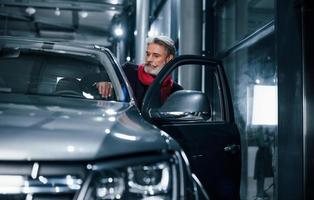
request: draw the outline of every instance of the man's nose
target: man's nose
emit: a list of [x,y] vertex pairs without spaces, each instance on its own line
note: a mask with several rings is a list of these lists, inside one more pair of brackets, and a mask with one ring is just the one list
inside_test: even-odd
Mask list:
[[153,60],[151,55],[147,55],[146,58],[147,61],[149,62]]

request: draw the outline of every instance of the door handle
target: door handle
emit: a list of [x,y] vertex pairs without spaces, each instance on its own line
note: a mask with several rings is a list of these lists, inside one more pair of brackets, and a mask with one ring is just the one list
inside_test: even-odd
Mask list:
[[224,146],[224,151],[229,153],[233,154],[237,153],[240,149],[240,145],[232,144],[233,145],[229,145],[225,147]]

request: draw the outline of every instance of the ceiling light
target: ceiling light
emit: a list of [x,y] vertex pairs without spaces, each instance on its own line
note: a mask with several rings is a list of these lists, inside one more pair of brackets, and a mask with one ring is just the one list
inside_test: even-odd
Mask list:
[[116,27],[114,30],[115,35],[118,36],[122,36],[123,34],[123,29],[120,27]]
[[25,10],[25,11],[28,15],[32,15],[36,13],[36,9],[32,7],[27,7]]
[[114,4],[115,5],[119,3],[119,0],[111,0],[111,4]]
[[61,12],[59,8],[56,8],[54,12],[54,13],[56,16],[60,16],[61,14]]
[[86,18],[88,16],[88,12],[84,11],[80,11],[79,14],[82,18]]

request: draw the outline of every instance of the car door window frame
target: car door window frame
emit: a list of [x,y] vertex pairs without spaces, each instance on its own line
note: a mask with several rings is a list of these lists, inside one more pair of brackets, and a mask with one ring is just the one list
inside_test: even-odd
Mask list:
[[143,117],[149,121],[153,121],[150,115],[151,109],[156,109],[159,105],[154,101],[155,97],[159,94],[159,89],[165,77],[167,76],[178,67],[182,65],[190,64],[199,65],[210,65],[217,68],[217,83],[220,88],[219,88],[221,96],[222,116],[222,121],[227,122],[234,122],[233,111],[230,93],[229,87],[227,83],[225,74],[222,65],[220,61],[215,59],[211,59],[203,56],[189,55],[181,55],[166,64],[164,68],[162,69],[152,85],[148,89],[143,101],[142,110]]

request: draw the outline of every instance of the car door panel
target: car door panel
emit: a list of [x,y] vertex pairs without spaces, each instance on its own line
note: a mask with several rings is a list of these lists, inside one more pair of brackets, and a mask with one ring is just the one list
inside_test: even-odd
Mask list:
[[[145,119],[153,123],[173,137],[181,146],[185,152],[189,160],[192,171],[200,180],[211,199],[224,200],[235,200],[240,199],[239,195],[240,185],[241,163],[240,135],[234,120],[231,100],[228,85],[222,66],[218,61],[199,56],[181,56],[166,65],[154,82],[148,90],[143,102],[142,112]],[[201,65],[209,65],[212,69],[217,70],[217,77],[218,83],[217,90],[219,94],[219,100],[214,102],[220,102],[221,110],[221,120],[214,121],[213,110],[210,118],[200,119],[196,117],[188,118],[192,120],[180,119],[179,117],[169,118],[165,118],[163,113],[157,111],[168,111],[162,107],[158,97],[157,91],[159,91],[163,78],[170,74],[176,68],[184,64]],[[194,107],[190,104],[198,104],[192,100],[184,102],[182,110],[190,110],[185,107]],[[172,106],[176,107],[178,103],[174,102]],[[157,115],[153,116],[155,112]]]
[[[207,190],[211,187],[219,182],[219,178],[225,177],[225,179],[230,179],[230,184],[233,180],[237,180],[234,184],[235,189],[238,189],[239,183],[241,166],[240,159],[240,149],[237,148],[240,144],[236,126],[233,124],[222,124],[173,124],[159,125],[158,127],[166,132],[179,142],[179,143],[188,156],[192,170],[199,178]],[[237,145],[234,150],[228,150],[227,148],[233,145]]]

